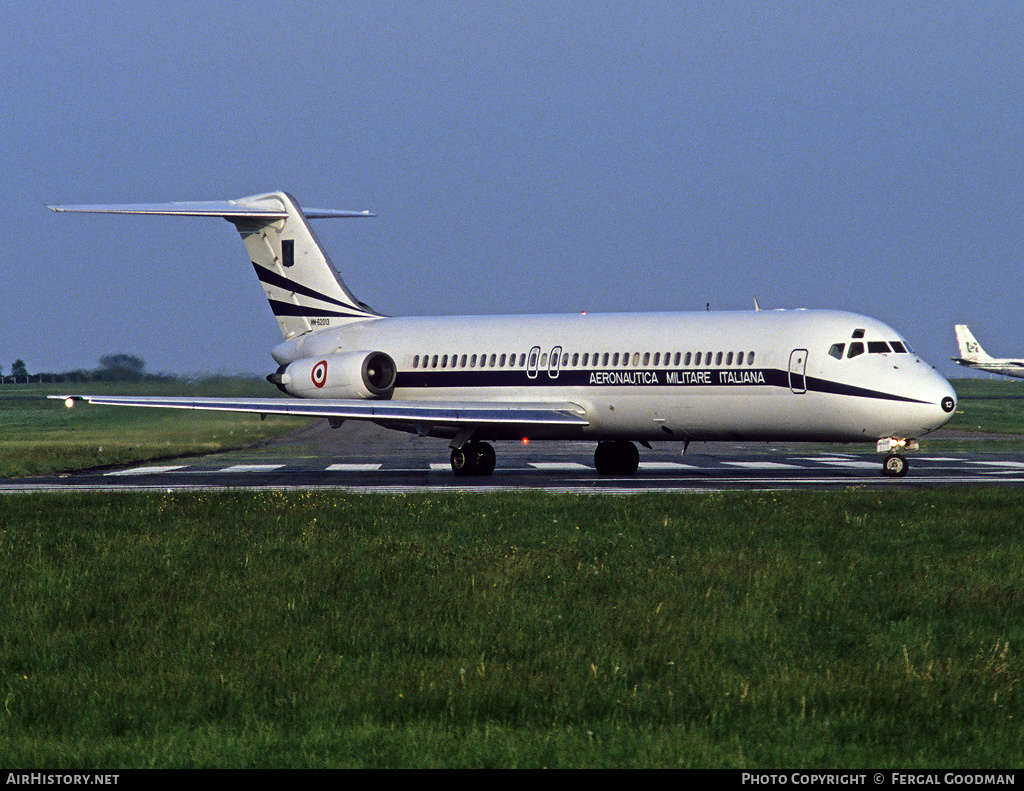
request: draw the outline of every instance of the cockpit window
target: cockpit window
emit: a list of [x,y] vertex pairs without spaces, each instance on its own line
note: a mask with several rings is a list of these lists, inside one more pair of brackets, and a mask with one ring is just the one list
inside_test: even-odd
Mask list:
[[860,339],[864,338],[865,333],[865,329],[859,328],[854,330],[852,334],[852,338],[856,339]]
[[848,356],[847,354],[848,359],[855,357],[864,353],[865,350],[863,342],[852,342],[849,347]]
[[883,341],[868,341],[868,349],[869,353],[890,353],[891,349],[887,343]]
[[908,351],[906,347],[902,342],[898,341],[891,341],[890,344],[894,352],[899,353],[907,353]]
[[845,343],[834,343],[829,350],[829,355],[837,359],[842,359],[845,347]]

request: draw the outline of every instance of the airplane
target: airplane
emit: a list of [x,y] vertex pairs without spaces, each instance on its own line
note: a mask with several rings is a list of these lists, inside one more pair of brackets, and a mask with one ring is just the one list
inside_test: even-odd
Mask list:
[[1024,378],[1024,359],[994,358],[986,353],[970,331],[967,325],[957,324],[955,330],[961,357],[955,357],[950,359],[963,366],[1016,378]]
[[955,412],[956,394],[945,378],[913,352],[899,333],[873,318],[834,310],[717,311],[543,315],[388,317],[374,310],[351,294],[309,226],[310,219],[371,217],[369,212],[301,208],[291,195],[279,191],[232,200],[147,204],[49,205],[56,212],[219,217],[233,224],[240,235],[284,338],[270,353],[279,367],[266,379],[294,398],[207,398],[59,395],[69,407],[77,403],[321,417],[337,428],[344,420],[367,420],[390,429],[450,439],[450,466],[456,475],[490,475],[496,467],[495,440],[589,440],[597,443],[593,462],[600,476],[631,475],[639,469],[638,443],[648,449],[656,441],[683,443],[683,453],[692,441],[802,441],[876,444],[884,476],[904,476],[908,467],[904,451],[918,449],[918,438],[943,426]]

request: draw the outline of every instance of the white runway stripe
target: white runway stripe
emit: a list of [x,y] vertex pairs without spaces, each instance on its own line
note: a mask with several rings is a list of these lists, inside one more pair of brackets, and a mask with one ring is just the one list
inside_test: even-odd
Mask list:
[[155,466],[135,468],[105,473],[106,476],[129,476],[164,473],[187,468],[183,465],[170,465],[168,466]]
[[217,471],[221,473],[245,473],[268,472],[276,470],[286,466],[283,464],[239,464]]
[[722,464],[748,469],[769,470],[776,469],[800,469],[801,465],[773,462],[751,461],[727,461]]
[[381,469],[383,463],[336,463],[327,467],[325,471],[352,472],[363,472],[376,471]]

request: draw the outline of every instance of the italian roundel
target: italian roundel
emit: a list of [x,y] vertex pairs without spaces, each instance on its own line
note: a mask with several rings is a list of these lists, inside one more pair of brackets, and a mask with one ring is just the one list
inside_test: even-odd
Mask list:
[[327,377],[327,360],[322,360],[313,367],[311,374],[312,383],[318,388],[321,388],[325,385]]

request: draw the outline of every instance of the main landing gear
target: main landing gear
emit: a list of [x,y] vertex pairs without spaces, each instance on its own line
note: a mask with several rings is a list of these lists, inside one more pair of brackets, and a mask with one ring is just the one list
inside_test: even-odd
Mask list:
[[624,440],[600,441],[594,455],[595,467],[600,475],[632,475],[637,471],[639,464],[639,453],[634,443]]
[[[632,475],[637,471],[639,464],[639,451],[633,443],[625,440],[600,441],[594,455],[595,467],[600,475]],[[487,476],[492,474],[495,468],[496,458],[493,446],[487,442],[473,441],[451,450],[451,467],[456,476]]]
[[467,443],[460,448],[453,448],[451,454],[451,467],[456,476],[468,476],[472,475],[485,476],[491,475],[495,469],[496,455],[493,446],[486,442],[475,441]]

